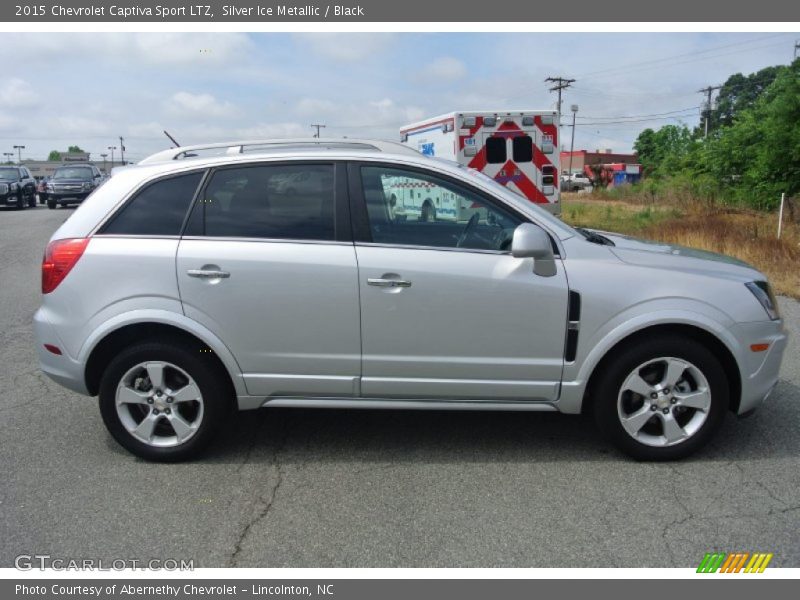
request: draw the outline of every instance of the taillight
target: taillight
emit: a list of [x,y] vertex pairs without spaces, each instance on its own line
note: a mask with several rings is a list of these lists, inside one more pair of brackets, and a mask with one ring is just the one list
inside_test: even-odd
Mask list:
[[47,245],[42,264],[42,293],[47,294],[55,290],[64,279],[83,254],[89,242],[89,238],[55,240]]

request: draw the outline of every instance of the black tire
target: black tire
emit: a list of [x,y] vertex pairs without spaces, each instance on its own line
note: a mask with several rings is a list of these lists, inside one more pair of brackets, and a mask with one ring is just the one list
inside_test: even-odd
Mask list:
[[17,210],[24,210],[27,208],[27,204],[26,200],[24,196],[20,191],[17,195],[17,200],[16,204]]
[[[593,386],[592,393],[592,405],[595,421],[601,432],[618,448],[636,460],[651,461],[677,460],[688,456],[707,444],[722,424],[729,405],[730,395],[728,378],[720,362],[708,348],[694,339],[677,335],[664,335],[646,339],[641,338],[617,351],[615,356],[599,367],[603,369]],[[623,428],[618,409],[618,400],[626,379],[640,365],[663,357],[673,357],[690,363],[696,367],[707,381],[711,399],[705,420],[692,435],[674,445],[652,446],[637,440]],[[656,421],[652,426],[658,427]]]
[[31,193],[28,199],[28,207],[32,208],[36,208],[37,205],[35,193]]
[[421,211],[421,215],[420,220],[423,222],[431,222],[435,221],[436,215],[435,209],[432,204],[427,201],[423,204]]
[[[148,461],[161,462],[179,462],[195,457],[205,449],[219,431],[235,402],[234,394],[227,376],[212,355],[206,353],[208,348],[176,342],[160,342],[153,341],[136,344],[124,350],[113,359],[105,370],[100,383],[99,404],[103,420],[109,432],[118,443],[133,454]],[[150,445],[136,438],[124,427],[116,408],[116,396],[118,384],[129,370],[139,364],[147,361],[162,361],[170,363],[185,371],[195,382],[203,398],[203,414],[202,419],[194,435],[184,442],[175,446],[161,447]]]
[[48,209],[52,209],[51,210],[55,209],[57,205],[55,201],[53,200],[48,199],[47,202]]

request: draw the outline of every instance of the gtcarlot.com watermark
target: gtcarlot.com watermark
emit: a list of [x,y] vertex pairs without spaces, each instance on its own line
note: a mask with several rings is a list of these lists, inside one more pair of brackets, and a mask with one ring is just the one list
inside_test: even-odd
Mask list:
[[64,558],[43,554],[23,554],[15,557],[14,565],[17,570],[26,571],[37,570],[72,571],[118,571],[131,570],[182,571],[194,571],[194,559],[150,559],[146,560],[132,559],[72,558]]

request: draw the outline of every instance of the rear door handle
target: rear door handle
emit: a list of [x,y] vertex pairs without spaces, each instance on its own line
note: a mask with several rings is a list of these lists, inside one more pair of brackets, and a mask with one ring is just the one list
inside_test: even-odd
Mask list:
[[225,271],[217,270],[195,269],[191,269],[186,272],[191,277],[207,279],[222,279],[230,277],[230,273]]
[[411,281],[390,279],[379,278],[368,278],[367,281],[368,285],[379,287],[386,287],[384,288],[395,287],[407,288],[412,286]]

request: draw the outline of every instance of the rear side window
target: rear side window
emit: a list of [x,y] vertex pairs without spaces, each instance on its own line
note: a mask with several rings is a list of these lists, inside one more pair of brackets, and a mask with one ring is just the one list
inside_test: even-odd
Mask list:
[[197,172],[161,180],[150,184],[136,194],[111,220],[100,233],[106,234],[137,235],[179,235],[187,211],[199,185],[203,172]]
[[235,237],[329,241],[335,239],[334,214],[334,166],[329,164],[294,164],[290,165],[264,165],[222,169],[214,173],[207,186],[201,203],[204,213],[204,235],[215,237]]

